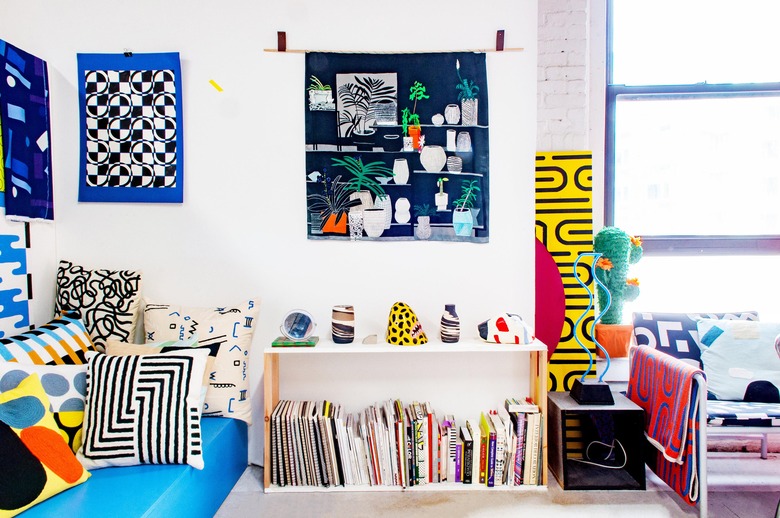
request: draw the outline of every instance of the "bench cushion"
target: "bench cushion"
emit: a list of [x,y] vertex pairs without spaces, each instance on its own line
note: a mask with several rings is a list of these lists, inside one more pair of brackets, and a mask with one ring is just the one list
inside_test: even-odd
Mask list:
[[91,471],[92,476],[87,482],[53,497],[24,512],[22,518],[47,518],[53,516],[110,516],[114,518],[164,516],[181,516],[184,512],[188,518],[198,517],[209,518],[213,516],[247,467],[247,427],[243,421],[223,418],[204,418],[202,422],[204,469],[199,470],[187,465],[146,465],[104,468]]
[[780,427],[780,404],[772,403],[750,403],[734,401],[707,401],[708,426],[753,426]]

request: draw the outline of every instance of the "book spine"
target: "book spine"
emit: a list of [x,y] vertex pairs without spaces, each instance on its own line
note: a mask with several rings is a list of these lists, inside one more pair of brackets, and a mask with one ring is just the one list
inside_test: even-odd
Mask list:
[[505,425],[501,418],[496,414],[491,413],[489,417],[493,423],[493,427],[496,429],[495,436],[495,471],[494,478],[495,484],[500,485],[504,483],[504,474],[506,458],[506,444]]
[[486,483],[487,487],[492,487],[495,485],[496,463],[496,435],[494,432],[490,432],[488,442],[487,470],[486,477]]
[[516,441],[516,449],[514,461],[514,475],[515,485],[519,485],[523,484],[524,451],[526,438],[526,413],[514,413],[512,415],[515,423]]
[[414,439],[414,431],[413,420],[409,411],[405,408],[405,419],[406,433],[405,437],[406,441],[406,446],[407,470],[408,480],[407,482],[410,487],[416,485],[416,451]]
[[487,478],[488,445],[488,435],[481,435],[479,444],[480,448],[479,453],[479,483],[485,486]]
[[524,485],[529,485],[533,484],[532,479],[532,470],[534,443],[534,423],[538,414],[527,414],[526,419],[527,419],[526,428],[526,441],[524,454],[523,481]]
[[463,474],[462,478],[464,484],[472,484],[473,482],[474,463],[473,448],[473,440],[463,440]]
[[455,478],[459,478],[456,465],[457,453],[458,430],[455,421],[454,416],[449,415],[445,417],[448,427],[446,428],[448,441],[447,464],[447,480],[452,481],[456,481]]
[[457,439],[456,447],[455,462],[453,476],[454,474],[454,482],[459,483],[462,481],[462,456],[463,444],[461,440]]
[[428,470],[427,461],[427,452],[426,445],[427,425],[426,421],[423,417],[419,412],[414,422],[415,432],[416,464],[416,482],[421,485],[427,483],[427,474]]
[[429,411],[426,415],[426,444],[427,466],[427,482],[430,483],[436,481],[433,474],[437,471],[436,466],[436,459],[437,455],[436,452],[438,445],[436,434],[434,430],[433,416]]
[[534,420],[534,437],[532,455],[532,463],[531,461],[532,471],[531,484],[538,485],[541,478],[539,470],[540,462],[541,436],[541,425],[542,415],[537,413]]

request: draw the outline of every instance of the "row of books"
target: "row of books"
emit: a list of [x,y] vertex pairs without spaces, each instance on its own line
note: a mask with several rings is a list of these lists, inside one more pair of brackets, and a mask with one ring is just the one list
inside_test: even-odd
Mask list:
[[406,406],[399,400],[389,400],[369,406],[359,413],[347,413],[340,404],[327,401],[280,400],[272,413],[270,421],[271,481],[274,485],[312,486],[379,485],[408,487],[442,482],[496,486],[541,485],[543,416],[533,401],[508,398],[501,407],[481,413],[480,418],[466,419],[459,424],[452,414],[438,415],[428,402],[414,402]]

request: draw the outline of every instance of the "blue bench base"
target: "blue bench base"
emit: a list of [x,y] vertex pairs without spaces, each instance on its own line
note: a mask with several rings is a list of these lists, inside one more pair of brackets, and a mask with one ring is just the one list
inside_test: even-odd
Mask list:
[[60,516],[111,516],[116,518],[125,517],[168,517],[185,515],[189,518],[197,517],[212,518],[248,465],[247,440],[247,427],[244,422],[226,418],[203,418],[202,423],[203,446],[205,469],[197,470],[187,465],[149,465],[107,468],[92,471],[91,476],[86,482],[57,495],[31,508],[20,515],[25,518]]

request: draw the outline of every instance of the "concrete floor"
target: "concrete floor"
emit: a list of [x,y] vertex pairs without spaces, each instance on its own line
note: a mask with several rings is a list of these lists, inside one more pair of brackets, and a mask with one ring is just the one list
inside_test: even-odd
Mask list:
[[[647,518],[699,516],[699,509],[686,504],[651,472],[647,471],[647,491],[563,491],[551,473],[547,490],[526,492],[495,491],[371,492],[285,493],[264,494],[262,490],[262,467],[250,466],[217,513],[217,518],[266,516],[287,517],[429,517],[433,516],[494,518],[528,516],[561,517],[568,516],[608,518]],[[780,454],[775,443],[767,460],[763,460],[755,453],[711,452],[708,457],[709,504],[708,509],[710,518],[774,518],[780,497]]]

